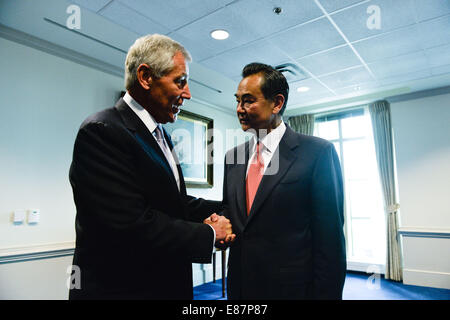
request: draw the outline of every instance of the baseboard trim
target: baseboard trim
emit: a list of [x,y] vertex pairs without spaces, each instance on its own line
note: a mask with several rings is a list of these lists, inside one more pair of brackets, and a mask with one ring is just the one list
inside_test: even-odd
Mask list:
[[431,271],[423,270],[407,269],[403,269],[403,283],[409,285],[422,286],[438,288],[446,289],[450,289],[450,273]]
[[450,230],[448,229],[442,229],[414,227],[401,227],[398,231],[399,234],[405,237],[412,237],[433,238],[449,238],[450,240]]
[[378,274],[385,274],[385,266],[381,264],[368,263],[364,263],[355,261],[347,261],[347,271],[352,271],[364,273],[369,274],[377,273]]
[[26,246],[5,248],[0,248],[0,264],[19,262],[29,261],[41,259],[45,259],[54,258],[73,255],[75,247],[75,242],[62,242],[60,243],[56,243],[37,245]]

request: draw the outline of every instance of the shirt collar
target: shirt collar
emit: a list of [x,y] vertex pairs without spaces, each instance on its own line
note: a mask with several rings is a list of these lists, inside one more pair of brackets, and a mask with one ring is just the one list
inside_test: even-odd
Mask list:
[[[274,129],[268,134],[266,136],[259,140],[259,142],[263,144],[264,147],[268,152],[273,153],[278,146],[286,130],[286,126],[282,120],[281,123]],[[252,153],[254,153],[256,149],[256,145],[258,141],[256,136],[257,135],[253,136],[253,140]]]
[[145,125],[152,134],[156,128],[158,124],[149,112],[138,103],[127,91],[124,96],[123,99],[131,109],[132,109]]

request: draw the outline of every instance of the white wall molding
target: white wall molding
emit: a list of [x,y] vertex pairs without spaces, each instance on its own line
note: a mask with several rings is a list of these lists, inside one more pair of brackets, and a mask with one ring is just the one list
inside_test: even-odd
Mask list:
[[[351,260],[347,261],[347,270],[352,271],[363,272],[369,274],[374,273],[385,274],[385,265],[374,263],[370,263],[355,261],[349,261]],[[380,272],[375,272],[375,271],[379,271]]]
[[398,231],[399,234],[405,237],[410,237],[441,238],[450,238],[450,229],[427,228],[419,227],[401,227]]
[[36,37],[32,35],[10,28],[4,25],[0,24],[0,37],[42,51],[61,58],[66,59],[109,74],[123,78],[124,71],[123,67],[119,67],[91,57],[75,51],[50,42]]
[[75,242],[73,241],[71,242],[66,242],[36,245],[16,247],[6,248],[0,248],[0,264],[16,262],[21,262],[40,259],[46,259],[65,256],[73,255],[75,246]]
[[404,284],[420,286],[432,287],[437,288],[450,289],[450,273],[432,271],[422,270],[409,269],[405,268],[403,271],[403,282]]

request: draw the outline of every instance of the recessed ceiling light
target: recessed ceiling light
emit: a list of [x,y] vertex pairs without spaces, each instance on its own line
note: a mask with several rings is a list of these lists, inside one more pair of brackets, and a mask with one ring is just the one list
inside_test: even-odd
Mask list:
[[211,32],[211,37],[217,40],[224,40],[228,38],[229,37],[229,33],[227,31],[220,29],[219,29]]
[[309,91],[310,89],[309,87],[303,86],[298,88],[297,87],[297,91],[302,93],[305,92]]

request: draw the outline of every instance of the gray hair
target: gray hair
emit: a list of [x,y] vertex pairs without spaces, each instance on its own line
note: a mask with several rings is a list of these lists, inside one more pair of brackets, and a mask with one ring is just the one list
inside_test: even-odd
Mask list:
[[151,35],[147,35],[137,39],[130,48],[127,54],[125,64],[125,86],[127,90],[137,83],[137,70],[140,65],[145,63],[149,66],[153,77],[157,78],[161,78],[172,70],[173,66],[173,57],[178,52],[182,53],[186,61],[190,62],[192,59],[190,54],[181,44],[166,36],[158,34]]

